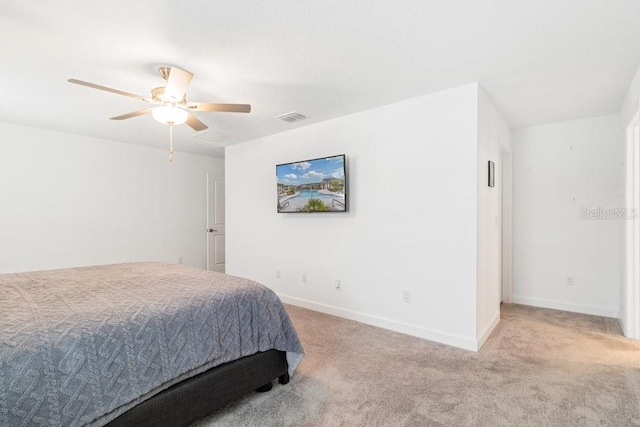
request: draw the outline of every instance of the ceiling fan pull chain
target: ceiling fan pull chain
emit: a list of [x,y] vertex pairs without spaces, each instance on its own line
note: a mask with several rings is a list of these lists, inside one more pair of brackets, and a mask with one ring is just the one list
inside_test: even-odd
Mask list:
[[172,162],[173,156],[173,144],[172,146],[173,134],[172,130],[173,128],[173,123],[171,122],[169,122],[170,134],[170,143],[169,158],[169,162]]

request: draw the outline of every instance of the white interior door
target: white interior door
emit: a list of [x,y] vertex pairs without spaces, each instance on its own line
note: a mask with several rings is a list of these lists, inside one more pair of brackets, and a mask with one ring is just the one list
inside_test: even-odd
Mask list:
[[206,232],[207,236],[207,269],[223,273],[225,272],[225,190],[224,175],[215,173],[207,173],[207,228]]

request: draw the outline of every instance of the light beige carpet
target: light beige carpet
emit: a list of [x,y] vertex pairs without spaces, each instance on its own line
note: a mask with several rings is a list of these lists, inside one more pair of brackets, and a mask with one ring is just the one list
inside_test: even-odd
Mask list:
[[408,426],[469,425],[551,426],[586,425],[640,426],[640,342],[623,338],[617,320],[516,305],[502,305],[501,321],[480,352],[474,353],[335,317],[291,306],[286,307],[304,345],[306,356],[288,385],[276,384],[269,393],[253,393],[198,423],[198,427],[221,426],[371,426],[404,425]]

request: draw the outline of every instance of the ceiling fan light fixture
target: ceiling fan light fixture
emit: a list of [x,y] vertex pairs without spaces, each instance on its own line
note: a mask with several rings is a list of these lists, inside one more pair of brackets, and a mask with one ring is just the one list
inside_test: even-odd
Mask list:
[[151,112],[154,119],[159,122],[165,124],[177,125],[185,123],[188,117],[188,112],[175,106],[169,105],[154,107]]

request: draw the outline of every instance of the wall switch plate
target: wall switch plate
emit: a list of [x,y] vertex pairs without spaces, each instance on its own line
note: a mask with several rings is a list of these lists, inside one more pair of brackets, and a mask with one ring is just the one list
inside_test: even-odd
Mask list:
[[276,278],[281,279],[281,270],[276,270]]
[[575,277],[573,276],[567,276],[566,281],[566,285],[569,286],[575,286]]
[[406,303],[409,303],[410,301],[410,291],[408,290],[403,290],[402,293],[402,301]]
[[335,280],[335,288],[336,290],[340,290],[341,288],[341,281],[339,280]]
[[183,257],[178,257],[177,262],[179,264],[183,264]]
[[303,273],[302,276],[302,282],[305,283],[307,282],[307,277],[306,273]]

